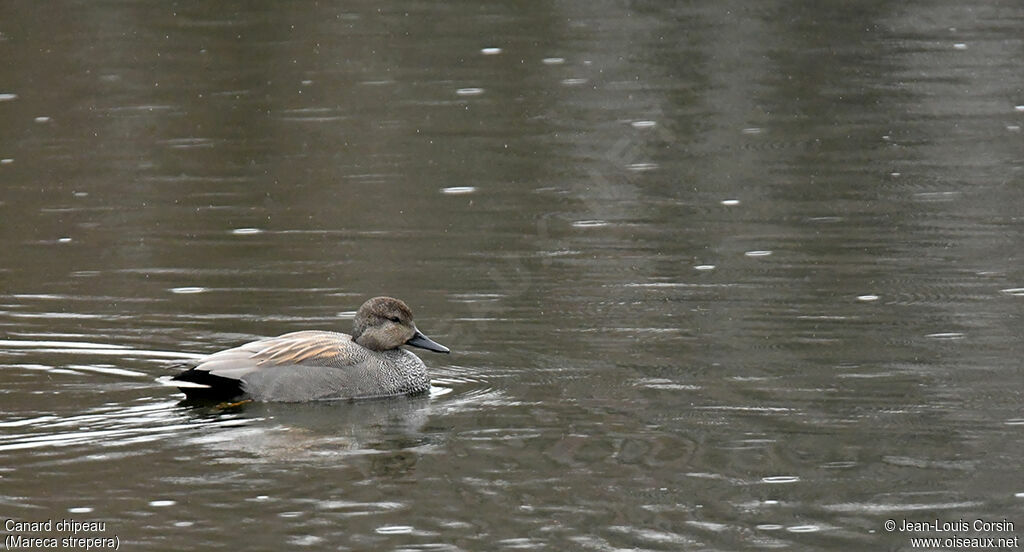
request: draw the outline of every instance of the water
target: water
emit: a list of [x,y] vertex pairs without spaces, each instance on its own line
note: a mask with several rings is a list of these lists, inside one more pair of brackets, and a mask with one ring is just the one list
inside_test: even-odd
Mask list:
[[[14,1],[0,7],[0,236],[0,502],[4,521],[105,523],[76,536],[115,538],[130,549],[308,547],[350,550],[910,550],[913,536],[951,537],[951,532],[886,530],[885,521],[1011,521],[1013,530],[960,530],[959,537],[1013,537],[1024,533],[1020,396],[1024,270],[1020,252],[1024,97],[1019,86],[1024,10],[1014,2],[790,3],[497,3],[200,4]],[[348,404],[263,404],[223,409],[180,404],[181,395],[157,380],[178,370],[172,364],[255,338],[302,329],[348,329],[361,300],[380,293],[407,299],[423,331],[454,350],[451,356],[422,353],[435,382],[429,397]],[[62,538],[70,532],[4,529],[7,534]]]

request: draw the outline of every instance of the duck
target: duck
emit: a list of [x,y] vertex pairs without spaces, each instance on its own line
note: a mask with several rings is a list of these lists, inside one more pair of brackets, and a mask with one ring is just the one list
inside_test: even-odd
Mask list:
[[430,339],[415,326],[411,309],[401,300],[385,296],[370,298],[356,311],[352,334],[318,330],[303,330],[250,342],[203,357],[193,362],[187,370],[171,377],[169,383],[185,393],[187,400],[211,400],[245,402],[300,402],[324,400],[366,399],[421,394],[430,390],[430,381],[424,362],[402,345],[448,354],[450,349]]

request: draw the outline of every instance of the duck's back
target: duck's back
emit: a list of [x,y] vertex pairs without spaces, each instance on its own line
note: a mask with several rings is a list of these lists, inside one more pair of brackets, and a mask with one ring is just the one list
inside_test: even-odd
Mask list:
[[203,359],[193,368],[179,375],[175,379],[211,386],[205,389],[181,388],[190,397],[211,397],[220,387],[228,395],[263,401],[300,401],[381,397],[419,393],[429,390],[429,380],[423,362],[415,355],[405,350],[373,351],[360,346],[347,334],[323,331],[301,331],[249,343],[213,354]]

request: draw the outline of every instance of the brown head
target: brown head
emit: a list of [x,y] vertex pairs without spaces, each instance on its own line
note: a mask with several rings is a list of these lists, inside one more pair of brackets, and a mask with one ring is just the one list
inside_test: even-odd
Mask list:
[[429,339],[416,328],[411,310],[403,301],[394,298],[381,296],[370,299],[363,304],[356,313],[354,322],[353,339],[357,344],[375,351],[385,351],[399,348],[403,344],[418,347],[437,352],[448,353],[449,349]]

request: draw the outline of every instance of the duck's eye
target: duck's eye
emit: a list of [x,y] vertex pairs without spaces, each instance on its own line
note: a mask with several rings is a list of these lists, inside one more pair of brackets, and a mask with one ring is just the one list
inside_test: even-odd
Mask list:
[[396,324],[401,322],[399,318],[397,317],[389,317],[389,320],[392,322],[396,323]]

